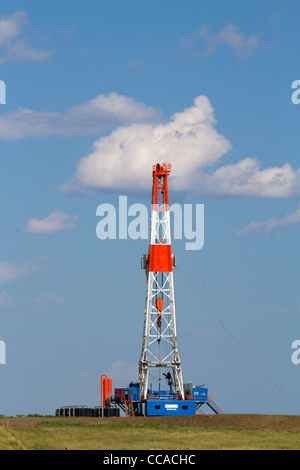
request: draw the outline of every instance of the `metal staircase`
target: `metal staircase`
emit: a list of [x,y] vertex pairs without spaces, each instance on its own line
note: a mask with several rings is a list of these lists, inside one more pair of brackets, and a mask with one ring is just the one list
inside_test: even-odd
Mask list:
[[212,397],[208,397],[208,401],[205,403],[217,414],[224,414],[222,410],[215,404],[211,398]]
[[125,399],[124,403],[125,407],[126,416],[135,416],[135,413],[133,403],[131,399]]

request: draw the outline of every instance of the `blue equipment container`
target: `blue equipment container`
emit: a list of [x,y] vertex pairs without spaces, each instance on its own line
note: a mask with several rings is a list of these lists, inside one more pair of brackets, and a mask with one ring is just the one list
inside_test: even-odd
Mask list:
[[146,400],[146,416],[156,416],[189,415],[194,415],[196,411],[195,402],[194,400],[160,400]]
[[204,387],[193,387],[192,390],[192,395],[196,402],[199,403],[206,403],[208,400],[208,389]]

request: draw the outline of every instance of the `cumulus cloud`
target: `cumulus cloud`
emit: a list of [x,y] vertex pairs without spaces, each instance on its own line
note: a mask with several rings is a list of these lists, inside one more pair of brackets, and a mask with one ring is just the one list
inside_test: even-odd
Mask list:
[[28,44],[23,36],[24,29],[29,26],[29,20],[26,11],[21,11],[10,15],[2,15],[0,18],[0,64],[19,62],[40,62],[48,59],[53,53],[53,51],[46,51],[35,49]]
[[257,158],[245,158],[233,164],[222,165],[222,158],[232,147],[230,142],[216,130],[216,122],[212,105],[206,96],[197,96],[192,106],[174,114],[168,121],[156,124],[134,124],[117,128],[109,135],[96,140],[90,153],[79,161],[75,175],[60,188],[66,192],[87,192],[99,189],[128,190],[143,190],[149,188],[149,175],[153,164],[165,162],[172,163],[172,189],[179,191],[193,190],[208,196],[258,197],[277,198],[295,197],[300,195],[300,169],[295,170],[287,163],[280,167],[271,167],[263,169]]
[[292,213],[289,213],[284,217],[280,219],[273,217],[268,219],[264,221],[253,221],[243,227],[236,232],[237,235],[243,236],[255,234],[256,235],[261,235],[268,234],[274,231],[278,228],[285,227],[293,227],[300,224],[300,204],[298,209]]
[[109,188],[128,189],[143,189],[149,186],[149,175],[146,170],[151,171],[152,165],[158,162],[171,162],[173,166],[172,179],[172,187],[176,190],[184,190],[197,184],[202,169],[216,163],[231,147],[229,141],[215,130],[214,110],[206,96],[199,96],[194,101],[194,105],[181,112],[174,114],[168,122],[156,124],[134,124],[117,128],[109,135],[101,138],[95,142],[91,153],[80,160],[75,177],[61,188],[66,191],[83,191],[93,189]]
[[[214,53],[223,46],[227,46],[232,52],[240,58],[245,58],[251,55],[260,47],[262,43],[258,36],[253,34],[247,35],[241,31],[240,31],[238,27],[230,23],[216,33],[213,33],[209,25],[202,25],[199,31],[190,37],[185,39],[185,45],[187,49],[196,51],[196,55],[210,55]],[[205,48],[200,51],[201,43],[205,43]]]
[[293,169],[290,164],[286,163],[281,167],[272,167],[261,169],[261,165],[257,158],[252,158],[248,157],[234,164],[222,166],[213,173],[203,176],[202,187],[206,194],[225,196],[231,196],[273,198],[279,198],[300,197],[300,169]]
[[45,255],[44,256],[40,256],[34,259],[24,263],[19,263],[4,261],[0,261],[0,284],[12,282],[20,278],[26,277],[36,272],[44,269],[48,266],[49,262],[49,257]]
[[[166,161],[173,165],[172,176],[172,188],[179,191],[194,190],[204,195],[213,196],[283,198],[300,197],[300,169],[294,169],[288,162],[279,167],[263,167],[256,157],[248,157],[234,163],[224,164],[222,158],[233,147],[226,137],[218,132],[213,108],[207,96],[197,96],[192,106],[174,114],[168,119],[161,120],[160,111],[128,97],[113,93],[106,95],[100,95],[89,101],[70,108],[62,112],[39,112],[27,109],[11,111],[0,116],[0,139],[18,139],[36,136],[61,136],[68,137],[90,135],[103,135],[94,144],[90,153],[79,160],[75,176],[60,187],[61,191],[81,193],[104,189],[133,191],[148,189],[150,172],[153,164]],[[54,222],[54,213],[50,218],[40,221],[34,218],[27,227],[28,231],[43,231],[41,227]]]
[[41,234],[49,234],[54,233],[60,231],[67,231],[75,229],[77,225],[77,221],[78,217],[77,214],[67,214],[63,212],[58,209],[54,209],[54,211],[44,218],[39,220],[40,219],[34,218],[30,219],[24,231],[28,233]]
[[85,103],[81,103],[62,112],[35,111],[30,109],[22,108],[5,113],[0,115],[0,139],[7,140],[15,140],[29,137],[52,136],[68,137],[92,135],[98,135],[111,130],[117,126],[126,125],[130,123],[152,122],[157,120],[160,116],[160,111],[151,107],[147,107],[144,103],[138,102],[129,97],[123,96],[114,92],[107,95],[102,94],[91,100]]

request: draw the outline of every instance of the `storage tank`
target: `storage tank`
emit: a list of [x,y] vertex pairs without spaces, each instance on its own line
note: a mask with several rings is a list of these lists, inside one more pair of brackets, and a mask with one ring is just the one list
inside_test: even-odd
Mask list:
[[102,375],[101,376],[101,406],[104,407],[109,406],[110,396],[111,398],[112,392],[112,380],[109,378],[104,374]]

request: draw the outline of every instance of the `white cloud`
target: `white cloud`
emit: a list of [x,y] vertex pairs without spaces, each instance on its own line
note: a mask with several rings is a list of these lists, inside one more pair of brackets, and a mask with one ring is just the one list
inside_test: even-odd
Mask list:
[[30,261],[23,263],[19,264],[11,262],[4,261],[0,262],[0,284],[12,282],[20,278],[23,278],[28,276],[47,267],[49,263],[49,257],[45,255],[44,256],[40,256]]
[[95,98],[89,101],[70,108],[63,112],[41,112],[23,108],[5,113],[0,115],[0,139],[7,140],[15,140],[29,137],[54,136],[70,137],[75,136],[97,135],[109,131],[117,126],[126,125],[130,123],[152,122],[156,120],[160,117],[160,111],[151,107],[147,107],[144,103],[138,102],[129,97],[123,96],[113,92],[107,95],[99,95]]
[[168,122],[157,124],[135,124],[118,128],[109,135],[101,138],[95,142],[91,153],[80,160],[75,177],[61,188],[66,191],[87,191],[91,189],[110,188],[138,190],[149,187],[149,174],[154,163],[166,161],[171,162],[173,166],[172,177],[172,187],[176,190],[185,190],[198,184],[201,169],[216,163],[231,147],[227,139],[215,130],[215,121],[213,109],[208,99],[204,96],[199,96],[194,101],[194,105],[180,113],[174,114]]
[[[196,51],[196,55],[209,55],[215,53],[220,47],[225,46],[229,47],[232,52],[240,58],[244,58],[250,56],[262,45],[262,43],[258,36],[253,34],[247,35],[240,31],[238,27],[230,23],[216,33],[213,33],[209,25],[203,25],[198,32],[189,38],[185,39],[185,45],[187,49]],[[205,49],[200,52],[200,45],[203,41],[205,45]]]
[[300,197],[300,169],[294,170],[288,162],[281,167],[272,167],[261,169],[261,163],[255,158],[245,158],[237,163],[220,167],[213,173],[203,176],[202,187],[206,194],[225,196],[237,196],[271,198],[279,198]]
[[95,142],[91,152],[80,160],[74,177],[65,183],[61,189],[66,192],[87,192],[99,189],[127,190],[131,191],[149,189],[149,181],[152,165],[166,161],[172,163],[172,189],[180,191],[193,190],[208,196],[260,197],[273,198],[281,198],[296,197],[300,195],[300,169],[295,170],[287,163],[280,167],[270,167],[262,169],[259,161],[255,158],[245,158],[236,163],[220,166],[222,157],[231,149],[231,144],[225,137],[217,132],[213,107],[206,96],[198,96],[192,106],[171,116],[170,120],[163,123],[124,126],[116,129],[108,136],[102,137]]
[[284,217],[280,219],[273,217],[261,222],[259,221],[253,221],[243,227],[236,232],[237,235],[243,236],[255,234],[261,235],[262,234],[268,234],[272,232],[278,228],[285,227],[292,227],[300,224],[300,204],[298,209],[292,213],[289,213]]
[[44,218],[39,220],[40,219],[34,218],[30,219],[24,232],[38,234],[47,234],[54,233],[60,231],[65,231],[72,230],[76,228],[78,218],[76,214],[67,214],[63,212],[58,209],[54,209],[54,211]]
[[[100,189],[125,190],[131,191],[148,189],[152,165],[158,162],[168,161],[173,165],[172,176],[172,188],[179,191],[194,190],[204,195],[212,196],[283,198],[300,197],[300,169],[294,169],[287,162],[280,167],[262,168],[258,159],[253,157],[245,158],[237,162],[224,165],[221,160],[232,147],[230,142],[216,130],[216,122],[212,105],[206,96],[199,96],[195,98],[193,105],[172,115],[169,120],[158,122],[160,111],[122,95],[111,93],[107,95],[100,95],[90,101],[70,108],[63,112],[40,112],[24,109],[9,112],[0,116],[0,139],[18,139],[34,136],[63,136],[67,137],[111,133],[96,140],[90,153],[80,160],[75,175],[60,188],[66,192],[88,192]],[[54,225],[54,215],[40,221],[34,218],[29,224],[27,231],[43,231],[46,223]]]
[[0,17],[0,64],[22,62],[40,62],[48,59],[53,53],[52,51],[43,51],[35,49],[28,44],[22,36],[24,28],[29,26],[29,22],[27,14],[24,10],[10,15],[4,15]]
[[7,49],[5,55],[0,56],[0,65],[8,62],[12,63],[23,62],[41,62],[47,60],[52,55],[52,51],[42,51],[34,49],[28,45],[22,40],[19,40],[10,45]]
[[20,33],[23,26],[28,24],[28,20],[27,15],[25,11],[21,11],[10,15],[4,15],[0,17],[0,47],[6,46],[12,43],[12,41],[18,37]]
[[6,346],[4,341],[2,340],[0,340],[0,364],[4,365],[5,363],[6,365]]
[[63,296],[55,294],[56,293],[40,292],[33,300],[34,304],[38,305],[39,306],[46,306],[60,304],[64,303],[66,299]]

